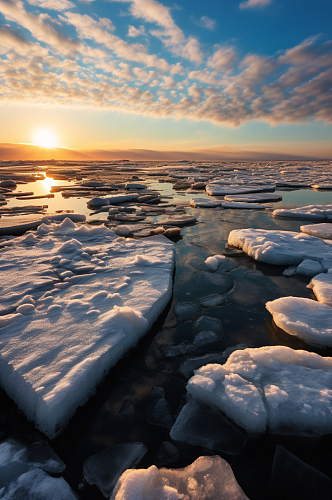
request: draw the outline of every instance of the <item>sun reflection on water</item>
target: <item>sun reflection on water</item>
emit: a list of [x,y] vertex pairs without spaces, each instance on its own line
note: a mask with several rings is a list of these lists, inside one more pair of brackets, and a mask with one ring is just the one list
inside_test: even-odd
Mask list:
[[55,183],[54,179],[49,177],[46,177],[42,182],[42,186],[44,190],[49,194],[52,187]]

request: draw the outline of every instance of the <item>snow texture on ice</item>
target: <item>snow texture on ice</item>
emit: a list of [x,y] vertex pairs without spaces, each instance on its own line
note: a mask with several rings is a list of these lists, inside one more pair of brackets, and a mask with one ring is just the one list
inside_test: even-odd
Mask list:
[[325,262],[332,261],[332,246],[328,244],[323,240],[306,234],[288,231],[271,230],[255,229],[250,228],[231,231],[228,238],[228,244],[241,248],[245,252],[256,260],[267,263],[277,265],[298,265],[305,259],[310,259],[320,262],[326,270]]
[[323,435],[331,432],[332,420],[332,359],[322,357],[317,354],[281,346],[269,346],[258,348],[250,348],[233,352],[224,365],[209,364],[197,370],[187,385],[187,390],[195,399],[218,408],[249,433],[265,433],[267,426],[272,433],[296,435]]
[[329,273],[324,273],[316,275],[310,282],[307,287],[312,289],[317,298],[320,303],[326,304],[332,307],[332,273],[328,272]]
[[181,469],[168,469],[164,468],[160,469],[153,465],[149,469],[128,470],[120,477],[111,498],[113,500],[154,500],[152,499],[164,500],[249,500],[238,484],[231,468],[227,462],[218,456],[207,457],[201,456],[188,467]]
[[330,223],[322,223],[318,224],[312,224],[308,225],[300,226],[301,231],[307,234],[324,239],[332,239],[332,224]]
[[291,335],[297,336],[309,344],[332,347],[332,308],[325,304],[320,303],[310,299],[297,297],[283,297],[266,303],[266,308],[272,314],[273,319],[277,326]]
[[[41,225],[34,235],[30,234],[10,241],[11,245],[1,249],[1,273],[4,279],[1,283],[0,378],[3,388],[40,430],[50,437],[54,437],[64,427],[79,405],[84,404],[107,372],[149,329],[168,303],[171,295],[174,258],[174,245],[162,236],[141,240],[117,240],[116,235],[104,227],[77,226],[67,219],[60,224]],[[62,280],[58,276],[67,271],[72,272]]]
[[263,202],[274,202],[282,200],[282,195],[277,194],[265,193],[257,193],[253,194],[248,194],[226,195],[224,199],[229,202],[255,203]]
[[322,221],[327,220],[332,220],[332,205],[310,205],[308,206],[290,209],[278,209],[273,211],[273,217],[280,217],[293,218]]
[[208,257],[205,261],[205,263],[210,272],[214,272],[218,270],[218,269],[225,259],[225,256],[221,255],[216,255]]

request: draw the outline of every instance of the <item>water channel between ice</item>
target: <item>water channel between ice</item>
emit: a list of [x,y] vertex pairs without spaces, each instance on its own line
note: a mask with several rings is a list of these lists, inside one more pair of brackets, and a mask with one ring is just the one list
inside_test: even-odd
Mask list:
[[[178,371],[186,356],[180,354],[176,356],[169,355],[169,347],[186,342],[192,344],[194,336],[193,322],[202,314],[222,320],[225,336],[219,341],[192,349],[192,356],[221,351],[237,344],[246,344],[249,348],[279,344],[314,351],[324,355],[330,354],[327,350],[317,350],[286,334],[275,326],[265,306],[265,302],[288,295],[314,298],[312,291],[306,288],[310,278],[297,276],[288,278],[282,275],[283,267],[259,263],[247,256],[227,258],[216,273],[209,273],[204,262],[211,255],[222,254],[230,231],[234,229],[253,228],[298,231],[304,221],[272,218],[272,211],[196,209],[185,206],[186,213],[197,218],[198,224],[181,229],[182,239],[176,242],[176,265],[171,303],[152,330],[109,374],[86,405],[78,409],[65,431],[50,444],[67,466],[64,477],[77,492],[82,500],[102,499],[102,495],[96,487],[83,485],[82,468],[84,461],[94,453],[121,442],[143,442],[149,449],[139,467],[147,467],[154,463],[154,457],[162,442],[169,440],[169,429],[149,423],[150,394],[154,386],[162,386],[174,418],[186,400],[186,381]],[[332,456],[332,451],[328,437],[316,443],[289,438],[262,437],[256,441],[250,441],[239,458],[231,458],[226,454],[221,456],[229,461],[240,485],[251,500],[266,500],[271,467],[276,443],[287,443],[287,447],[307,462],[328,474]],[[284,201],[268,204],[273,208],[293,208],[305,205],[332,203],[332,193],[306,189],[282,192]],[[55,198],[42,200],[50,213],[60,209],[86,214],[89,221],[106,218],[108,214],[89,215],[85,197],[62,198],[61,193],[55,193]],[[175,316],[175,306],[183,301],[200,304],[199,300],[208,295],[217,293],[225,296],[225,303],[214,307],[199,307],[196,317],[178,323]],[[31,432],[32,427],[1,390],[1,420],[10,421],[12,435]],[[184,206],[193,195],[174,191],[171,183],[154,181],[148,182],[148,187],[172,198],[170,202]],[[202,454],[209,455],[212,451],[177,444],[181,458],[170,467],[185,467]],[[32,190],[37,194],[47,194],[52,182],[39,181],[24,186],[24,191]],[[7,207],[27,204],[24,200],[11,199]],[[123,404],[129,400],[133,411],[125,412]],[[58,180],[52,184],[71,186],[71,182]],[[155,217],[155,221],[162,222],[162,217]]]

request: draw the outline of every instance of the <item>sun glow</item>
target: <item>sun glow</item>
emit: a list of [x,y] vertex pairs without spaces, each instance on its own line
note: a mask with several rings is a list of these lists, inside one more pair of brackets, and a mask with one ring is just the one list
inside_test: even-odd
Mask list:
[[39,129],[41,130],[37,130],[34,136],[34,143],[38,146],[46,148],[54,148],[58,147],[58,142],[57,138],[55,134],[52,130],[48,129]]

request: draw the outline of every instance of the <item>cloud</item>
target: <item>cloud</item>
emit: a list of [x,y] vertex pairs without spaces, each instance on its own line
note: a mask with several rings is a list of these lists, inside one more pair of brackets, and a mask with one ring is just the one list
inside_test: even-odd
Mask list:
[[138,29],[133,26],[129,25],[128,28],[128,32],[127,36],[130,37],[135,37],[146,34],[145,33],[145,29],[144,26],[140,26]]
[[241,9],[252,8],[260,7],[264,7],[272,3],[272,0],[248,0],[244,2],[240,2],[239,6]]
[[226,72],[232,70],[234,66],[235,61],[237,57],[235,51],[232,47],[228,47],[224,48],[217,49],[213,55],[208,58],[207,65],[210,68],[212,68],[220,72]]
[[45,9],[60,11],[73,8],[75,7],[74,3],[73,3],[69,0],[27,0],[30,5],[39,7]]
[[196,23],[197,24],[202,27],[203,27],[212,31],[215,29],[216,25],[216,21],[206,16],[202,16]]
[[155,0],[110,0],[125,3],[130,3],[130,7],[129,10],[133,17],[143,19],[150,23],[155,23],[164,29],[162,30],[150,30],[150,33],[160,39],[169,50],[174,54],[182,57],[196,63],[201,63],[203,59],[203,55],[200,50],[198,41],[192,37],[186,38],[183,32],[175,23],[170,13],[170,9],[159,2]]

